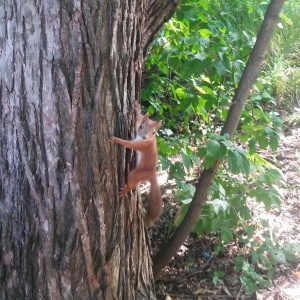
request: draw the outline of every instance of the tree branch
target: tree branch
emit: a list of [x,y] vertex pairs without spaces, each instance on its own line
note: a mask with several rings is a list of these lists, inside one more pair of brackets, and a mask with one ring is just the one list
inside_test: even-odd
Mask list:
[[[151,0],[146,10],[146,14],[147,18],[145,24],[145,32],[143,44],[144,52],[144,58],[147,52],[150,48],[151,43],[155,40],[155,38],[163,26],[166,21],[167,23],[173,15],[175,10],[179,3],[179,0],[163,0],[165,1],[157,0]],[[159,2],[159,4],[156,3]]]
[[[243,73],[238,87],[232,100],[232,104],[229,111],[228,115],[221,134],[228,134],[232,137],[238,125],[242,111],[251,87],[256,80],[268,46],[279,17],[279,15],[285,0],[272,0],[269,5],[255,44]],[[203,206],[207,198],[208,191],[214,176],[222,160],[219,160],[215,162],[214,166],[203,171],[196,186],[196,191],[194,195],[188,211],[183,221],[170,239],[153,259],[153,273],[154,277],[157,277],[159,273],[168,263],[186,239],[194,227],[197,222]]]

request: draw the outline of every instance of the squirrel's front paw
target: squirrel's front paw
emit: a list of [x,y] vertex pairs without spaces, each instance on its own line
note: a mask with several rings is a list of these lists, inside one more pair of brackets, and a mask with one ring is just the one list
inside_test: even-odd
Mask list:
[[136,111],[141,111],[140,105],[136,100],[134,103],[134,107]]
[[118,141],[119,139],[115,137],[111,137],[110,140],[110,141],[114,143],[118,143]]

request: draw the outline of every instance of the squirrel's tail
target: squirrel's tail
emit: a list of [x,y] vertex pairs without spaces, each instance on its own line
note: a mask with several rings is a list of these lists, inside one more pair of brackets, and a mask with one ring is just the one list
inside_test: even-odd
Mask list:
[[162,210],[162,198],[160,188],[158,184],[157,178],[155,177],[149,182],[151,183],[150,192],[148,197],[148,201],[147,213],[145,217],[145,222],[148,228],[152,227],[159,218],[160,214]]

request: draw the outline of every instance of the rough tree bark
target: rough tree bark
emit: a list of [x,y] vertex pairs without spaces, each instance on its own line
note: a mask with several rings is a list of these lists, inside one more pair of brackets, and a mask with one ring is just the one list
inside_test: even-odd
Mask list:
[[175,2],[167,0],[98,1],[82,0],[18,0],[14,1],[4,0],[0,2],[0,226],[0,299],[118,299],[155,298],[150,258],[142,220],[140,204],[133,196],[120,203],[117,190],[125,181],[124,170],[129,168],[129,157],[124,150],[108,142],[111,135],[127,138],[133,135],[133,101],[140,97],[141,73],[145,53],[158,30],[175,9]]

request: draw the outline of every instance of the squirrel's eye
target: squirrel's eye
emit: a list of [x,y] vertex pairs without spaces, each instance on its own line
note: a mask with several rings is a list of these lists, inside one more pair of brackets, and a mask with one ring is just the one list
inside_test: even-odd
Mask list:
[[139,129],[142,129],[143,127],[143,125],[140,125]]
[[153,135],[156,134],[156,130],[155,132],[154,130]]

